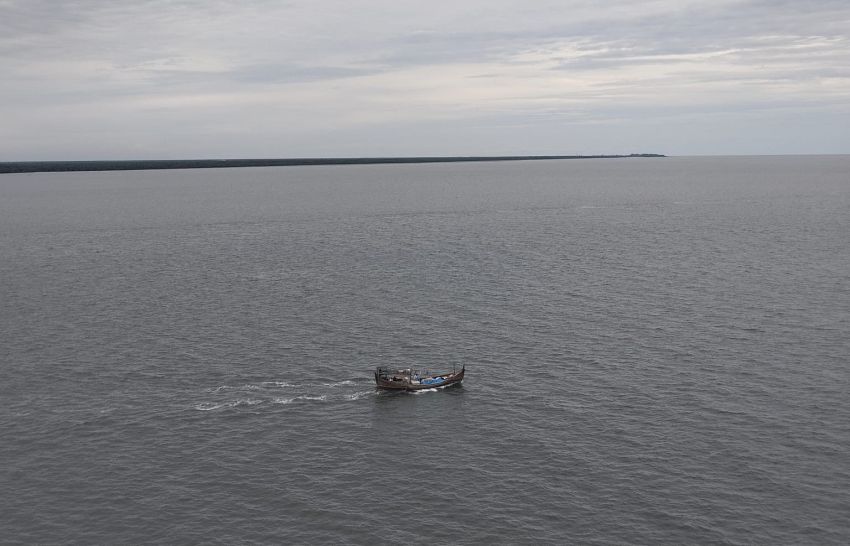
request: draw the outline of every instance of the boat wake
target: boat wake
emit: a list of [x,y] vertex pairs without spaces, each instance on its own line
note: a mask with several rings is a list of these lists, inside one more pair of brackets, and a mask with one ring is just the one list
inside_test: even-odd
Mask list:
[[255,409],[259,406],[274,407],[294,405],[337,402],[344,403],[360,400],[378,395],[374,388],[363,390],[369,380],[359,379],[347,379],[335,382],[315,382],[295,383],[283,380],[270,380],[234,385],[221,385],[204,389],[203,393],[194,401],[192,407],[199,411],[209,411],[251,408]]
[[277,404],[281,404],[285,405],[294,403],[300,400],[307,401],[318,401],[322,402],[328,400],[326,395],[315,396],[305,395],[298,396],[289,398],[275,398],[271,400],[271,403]]
[[355,385],[356,383],[355,381],[351,380],[345,380],[340,382],[332,383],[323,383],[324,386],[331,387],[335,387],[346,386]]
[[432,393],[441,391],[448,388],[456,386],[458,384],[450,384],[448,385],[444,385],[436,387],[426,389],[422,389],[414,391],[408,391],[407,394],[418,395],[426,393]]
[[245,407],[257,405],[263,403],[263,400],[251,399],[239,399],[220,403],[206,402],[197,404],[193,407],[200,411],[209,411],[233,407]]

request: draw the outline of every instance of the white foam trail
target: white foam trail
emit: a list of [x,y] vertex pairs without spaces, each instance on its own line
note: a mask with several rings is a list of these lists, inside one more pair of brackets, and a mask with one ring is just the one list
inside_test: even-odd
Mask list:
[[244,384],[237,387],[229,385],[223,385],[207,389],[207,392],[216,393],[228,390],[254,391],[269,388],[275,388],[298,387],[298,385],[289,383],[284,381],[265,381],[258,384]]
[[276,404],[291,404],[300,400],[319,401],[324,401],[327,399],[327,395],[317,396],[305,395],[302,395],[291,398],[275,398],[271,401]]
[[412,391],[412,394],[416,394],[417,395],[426,393],[431,392],[436,392],[439,390],[439,387],[434,388],[424,389]]
[[252,406],[262,404],[264,400],[252,399],[239,399],[239,400],[220,403],[207,402],[196,404],[194,408],[200,411],[211,411],[229,407],[248,406]]
[[426,389],[412,391],[412,394],[419,394],[429,392],[437,392],[446,388],[453,386],[453,384],[448,384],[450,385],[441,385],[439,386]]
[[303,400],[320,401],[324,401],[328,398],[326,395],[317,396],[303,395],[301,396],[296,397],[296,399]]
[[333,387],[344,386],[349,385],[353,385],[357,384],[353,381],[351,380],[344,380],[344,381],[333,383],[323,383],[324,386]]
[[260,383],[260,386],[266,388],[278,388],[291,387],[295,387],[298,385],[291,384],[284,381],[266,381]]
[[225,406],[226,404],[202,403],[194,406],[195,409],[202,411],[209,411],[218,409]]
[[374,394],[374,391],[362,391],[351,394],[345,395],[345,399],[353,401],[369,396]]
[[206,390],[209,392],[216,393],[228,390],[259,390],[260,386],[252,384],[243,384],[243,385],[236,387],[228,385],[223,385],[212,388]]
[[261,404],[263,403],[263,400],[251,399],[239,399],[231,405],[236,406],[251,406]]

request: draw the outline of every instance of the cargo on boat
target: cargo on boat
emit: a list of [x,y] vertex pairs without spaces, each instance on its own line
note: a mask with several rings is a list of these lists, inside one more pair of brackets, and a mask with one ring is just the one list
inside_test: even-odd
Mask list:
[[375,371],[375,379],[377,387],[382,389],[411,391],[450,386],[459,383],[463,380],[465,369],[465,364],[460,371],[454,370],[445,372],[435,373],[420,369],[413,368],[399,369],[387,367],[377,367]]

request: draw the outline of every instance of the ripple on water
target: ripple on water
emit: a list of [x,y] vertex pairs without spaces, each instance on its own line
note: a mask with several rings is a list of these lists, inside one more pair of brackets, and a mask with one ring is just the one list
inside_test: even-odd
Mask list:
[[[850,158],[669,158],[662,160],[240,169],[4,176],[0,188],[0,317],[5,372],[0,389],[2,539],[14,543],[159,543],[650,544],[847,544],[850,530],[848,312]],[[465,385],[411,395],[374,391],[370,370],[387,363],[436,369],[466,361]]]

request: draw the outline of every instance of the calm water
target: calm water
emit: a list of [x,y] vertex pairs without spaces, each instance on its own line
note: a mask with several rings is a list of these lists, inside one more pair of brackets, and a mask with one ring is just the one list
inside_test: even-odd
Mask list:
[[[638,543],[844,544],[850,535],[850,156],[596,160],[475,164],[352,166],[0,175],[0,543]],[[466,363],[468,376],[462,387],[410,395],[378,394],[372,387],[371,368],[388,363],[439,368]]]

